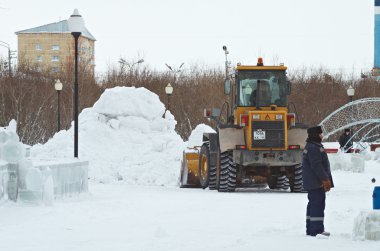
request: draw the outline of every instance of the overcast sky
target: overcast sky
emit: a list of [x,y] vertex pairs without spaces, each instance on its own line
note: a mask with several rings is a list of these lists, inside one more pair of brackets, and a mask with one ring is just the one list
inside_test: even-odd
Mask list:
[[[165,70],[165,63],[177,68],[183,61],[185,68],[196,63],[213,67],[223,67],[224,63],[223,45],[227,45],[230,52],[230,59],[233,63],[254,64],[258,56],[263,56],[265,64],[284,62],[291,70],[307,66],[324,66],[334,71],[342,69],[347,73],[358,72],[371,69],[373,65],[373,30],[374,0],[236,0],[232,1],[218,0],[112,0],[105,1],[87,0],[67,0],[63,1],[45,0],[0,0],[0,19],[1,27],[0,40],[11,44],[12,49],[17,49],[17,40],[16,31],[27,29],[69,18],[76,7],[84,19],[86,27],[97,39],[95,50],[97,72],[104,72],[109,65],[117,65],[118,58],[123,57],[129,60],[136,60],[142,57],[149,66],[158,70]],[[6,57],[7,53],[6,48],[0,47],[0,56]]]

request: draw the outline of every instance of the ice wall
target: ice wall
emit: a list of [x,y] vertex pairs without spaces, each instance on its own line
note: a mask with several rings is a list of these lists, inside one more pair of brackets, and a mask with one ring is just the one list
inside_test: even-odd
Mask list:
[[62,159],[31,159],[26,157],[26,146],[21,143],[16,132],[16,123],[13,119],[7,127],[0,128],[0,200],[11,200],[15,201],[18,199],[33,201],[44,201],[50,203],[56,198],[61,198],[76,193],[88,192],[88,162],[72,158]]
[[328,156],[330,163],[331,170],[339,170],[355,172],[362,173],[365,171],[365,156],[360,154],[350,153],[345,153],[339,152],[335,154],[328,154]]
[[0,199],[8,199],[16,201],[17,200],[18,184],[18,165],[19,161],[23,159],[25,155],[25,148],[23,144],[19,142],[19,138],[16,132],[16,121],[12,120],[7,127],[1,127],[0,130],[0,179]]
[[34,201],[43,201],[46,203],[51,203],[54,199],[67,197],[76,194],[83,193],[88,191],[88,161],[81,161],[77,159],[53,159],[47,160],[29,159],[21,162],[19,166],[19,198],[23,200]]
[[0,160],[0,201],[1,201],[8,198],[7,192],[7,188],[9,177],[8,170],[8,166],[6,162]]
[[380,240],[380,210],[373,210],[369,211],[363,211],[355,218],[353,232],[353,239],[356,240]]

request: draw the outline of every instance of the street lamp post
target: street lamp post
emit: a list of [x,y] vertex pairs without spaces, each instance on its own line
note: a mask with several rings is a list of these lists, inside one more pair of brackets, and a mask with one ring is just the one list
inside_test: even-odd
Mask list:
[[73,100],[74,98],[74,157],[77,158],[78,156],[78,115],[79,97],[78,74],[78,42],[79,38],[82,33],[84,26],[84,22],[82,17],[79,13],[77,9],[75,9],[73,14],[70,17],[68,21],[69,23],[69,28],[74,38],[75,48],[75,52],[74,56],[75,60],[75,66],[74,64],[75,70],[74,93]]
[[130,80],[131,86],[135,86],[132,84],[132,79],[133,67],[137,64],[139,67],[139,64],[143,63],[144,61],[145,60],[142,59],[138,60],[138,61],[131,64],[130,68],[130,72],[129,77],[130,75]]
[[60,129],[60,92],[62,91],[63,85],[58,78],[55,83],[55,90],[57,91],[57,95],[58,99],[57,97],[58,102],[57,109],[57,130],[59,133]]
[[165,88],[165,92],[167,96],[167,110],[171,109],[170,108],[170,96],[172,95],[173,91],[174,88],[172,87],[171,83],[168,83],[166,87]]
[[[347,90],[347,94],[350,99],[350,103],[354,102],[353,101],[353,97],[355,94],[355,90],[352,86],[351,84]],[[353,121],[353,107],[351,103],[351,124]],[[350,140],[351,138],[352,132],[352,128],[350,131]]]

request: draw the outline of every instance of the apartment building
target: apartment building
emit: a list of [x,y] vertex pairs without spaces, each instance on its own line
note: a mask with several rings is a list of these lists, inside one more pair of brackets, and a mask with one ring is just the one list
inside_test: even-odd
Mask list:
[[[74,66],[74,38],[71,33],[68,20],[63,20],[61,21],[23,30],[16,32],[18,43],[18,62],[28,63],[36,66],[42,70],[48,70],[54,73],[65,72]],[[85,27],[78,41],[78,51],[79,65],[86,71],[94,73],[95,63],[95,38]],[[74,10],[74,14],[69,17],[80,16],[78,10]]]

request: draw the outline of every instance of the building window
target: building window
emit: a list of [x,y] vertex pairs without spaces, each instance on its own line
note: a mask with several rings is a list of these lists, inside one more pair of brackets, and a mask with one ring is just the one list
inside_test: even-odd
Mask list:
[[60,70],[59,69],[58,67],[52,67],[52,73],[56,73]]
[[51,61],[54,62],[59,62],[60,60],[59,56],[52,56]]
[[35,46],[35,50],[42,50],[42,45],[40,44],[36,44]]
[[55,51],[60,50],[60,49],[59,45],[52,45],[51,49]]
[[37,56],[36,59],[37,62],[42,62],[42,56]]

